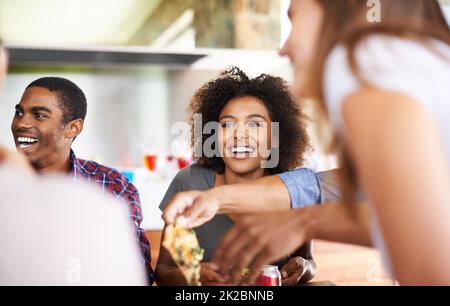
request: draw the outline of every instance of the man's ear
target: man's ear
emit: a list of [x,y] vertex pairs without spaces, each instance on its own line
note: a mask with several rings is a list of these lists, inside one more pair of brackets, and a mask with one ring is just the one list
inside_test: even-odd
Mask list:
[[84,121],[81,119],[76,119],[74,120],[73,120],[68,123],[65,128],[64,135],[67,138],[74,139],[82,132],[84,124]]

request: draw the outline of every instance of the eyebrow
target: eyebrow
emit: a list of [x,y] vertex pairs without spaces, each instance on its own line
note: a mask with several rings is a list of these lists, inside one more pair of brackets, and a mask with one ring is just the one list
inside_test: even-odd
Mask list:
[[[52,114],[52,111],[46,107],[40,106],[36,106],[31,108],[31,112],[35,113],[38,112],[45,112],[49,114]],[[23,107],[19,104],[15,106],[15,109],[20,111],[23,112],[25,111]]]
[[263,116],[258,114],[252,114],[246,117],[249,118],[260,118],[264,120],[265,120],[267,119]]
[[[255,118],[259,118],[264,120],[265,122],[266,120],[267,119],[263,116],[259,114],[251,114],[247,116],[246,119]],[[220,117],[219,121],[223,120],[224,119],[236,119],[236,117],[232,115],[225,115],[221,117]]]
[[220,121],[224,119],[235,119],[235,117],[231,115],[225,115],[221,117],[220,116],[219,121]]
[[35,106],[37,107],[33,107],[31,108],[32,112],[37,112],[41,111],[46,112],[50,114],[52,113],[52,111],[46,107],[40,106]]
[[[49,108],[42,106],[34,106],[36,107],[32,107],[31,110],[33,112],[37,112],[41,111],[46,112],[51,114],[52,112]],[[24,109],[22,105],[18,104],[15,107],[16,110],[20,110],[23,111]]]

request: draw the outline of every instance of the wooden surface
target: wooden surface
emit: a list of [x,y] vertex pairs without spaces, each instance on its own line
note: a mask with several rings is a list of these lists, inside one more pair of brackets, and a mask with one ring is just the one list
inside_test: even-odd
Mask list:
[[376,250],[369,248],[359,247],[351,245],[332,243],[321,241],[315,241],[313,248],[313,255],[318,268],[317,275],[313,281],[330,281],[340,285],[369,285],[373,286],[384,285],[394,285],[394,281],[390,279],[383,266],[380,254]]
[[146,233],[151,245],[152,267],[155,268],[159,252],[160,248],[161,236],[162,231],[147,231]]
[[[383,267],[379,253],[373,249],[342,244],[332,243],[321,241],[314,241],[313,248],[313,253],[318,269],[318,273],[312,282],[320,282],[318,284],[330,282],[339,285],[393,285],[394,283],[387,275]],[[152,249],[152,266],[155,267],[160,247],[161,231],[150,231],[146,233],[150,240]]]

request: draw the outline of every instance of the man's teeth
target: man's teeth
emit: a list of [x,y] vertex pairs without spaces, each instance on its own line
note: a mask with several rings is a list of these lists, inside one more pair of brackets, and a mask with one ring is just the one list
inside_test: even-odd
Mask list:
[[31,146],[31,144],[27,144],[21,143],[23,144],[19,144],[19,146],[22,150],[23,149],[27,148]]
[[24,137],[18,137],[18,142],[23,143],[33,143],[38,142],[38,139],[34,138]]
[[25,137],[18,137],[17,139],[19,143],[19,147],[22,149],[25,149],[29,147],[35,143],[37,143],[39,140],[35,138]]
[[249,147],[235,147],[233,148],[232,149],[232,153],[237,154],[247,153],[251,153],[255,150],[253,148]]

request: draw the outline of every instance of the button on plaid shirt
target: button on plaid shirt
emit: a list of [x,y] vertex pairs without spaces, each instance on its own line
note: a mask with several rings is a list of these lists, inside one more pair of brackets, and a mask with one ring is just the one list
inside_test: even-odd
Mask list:
[[137,234],[138,242],[143,254],[143,262],[148,273],[149,283],[152,284],[155,276],[151,266],[151,253],[150,244],[146,236],[145,232],[140,226],[143,218],[139,194],[135,186],[128,181],[125,177],[115,170],[101,165],[92,161],[88,161],[76,158],[75,153],[71,151],[70,159],[71,169],[71,173],[75,181],[84,180],[91,184],[97,184],[104,193],[107,192],[124,201],[128,204],[130,216],[134,222]]

